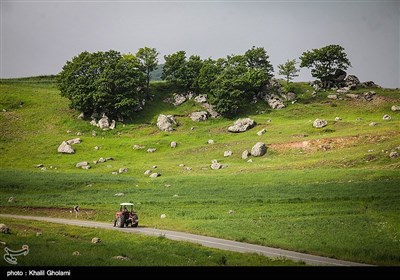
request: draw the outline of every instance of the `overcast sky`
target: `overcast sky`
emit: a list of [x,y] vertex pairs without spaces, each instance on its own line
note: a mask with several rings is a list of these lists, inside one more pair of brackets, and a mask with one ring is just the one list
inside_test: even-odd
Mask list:
[[[134,53],[141,47],[147,46],[156,48],[160,53],[160,61],[163,62],[163,56],[184,49],[189,55],[196,54],[204,58],[210,57],[214,58],[223,57],[229,54],[241,54],[253,46],[265,47],[276,72],[278,65],[289,59],[298,58],[304,51],[314,48],[319,48],[329,44],[338,44],[344,47],[353,66],[347,72],[358,76],[361,81],[372,80],[380,85],[393,88],[400,87],[400,1],[218,1],[35,1],[1,0],[1,77],[6,78],[58,73],[66,62],[83,51],[104,51],[112,49],[125,53],[129,52]],[[312,81],[309,69],[303,68],[296,81]]]

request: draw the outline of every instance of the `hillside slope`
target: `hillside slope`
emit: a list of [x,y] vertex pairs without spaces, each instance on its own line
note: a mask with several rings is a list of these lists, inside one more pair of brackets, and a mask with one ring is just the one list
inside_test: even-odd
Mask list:
[[[223,119],[210,119],[204,122],[194,122],[186,115],[202,108],[191,100],[176,107],[161,101],[175,92],[162,82],[152,82],[153,101],[128,124],[117,123],[116,130],[103,131],[90,125],[87,121],[77,120],[78,112],[68,109],[68,100],[61,98],[57,89],[50,83],[3,81],[1,85],[0,106],[1,133],[1,212],[23,211],[58,216],[68,216],[70,207],[78,203],[83,211],[81,218],[110,221],[119,202],[133,201],[139,213],[142,225],[173,229],[250,242],[355,261],[380,264],[400,265],[400,222],[398,218],[400,211],[400,158],[390,158],[388,154],[400,145],[400,112],[391,112],[391,106],[400,104],[399,90],[375,89],[377,96],[373,101],[351,100],[330,100],[325,97],[331,92],[323,92],[317,97],[311,97],[312,88],[304,83],[298,85],[303,92],[295,103],[282,110],[272,110],[260,102],[246,109],[239,117],[249,116],[257,122],[257,126],[247,132],[236,134],[228,133],[227,129],[235,120]],[[176,115],[179,125],[173,133],[160,132],[155,123],[160,113]],[[269,150],[264,157],[251,157],[252,162],[241,159],[242,150],[249,149],[257,142],[265,142]],[[80,136],[82,143],[74,145],[76,153],[72,155],[58,154],[57,149],[60,142]],[[311,126],[316,118],[326,119],[329,125],[319,130]],[[210,163],[215,159],[228,167],[220,170],[210,170]],[[76,168],[75,163],[89,161],[92,169],[86,170]],[[147,170],[160,173],[160,177],[152,179],[143,174]],[[113,157],[114,161],[92,164],[101,157]],[[120,168],[129,168],[127,173],[112,175]],[[228,158],[223,156],[225,150],[231,150],[233,154]],[[384,114],[392,115],[390,121],[381,120]],[[11,195],[17,199],[13,204],[6,201]],[[146,153],[147,148],[157,148],[155,153]],[[179,144],[174,150],[170,146],[172,140]],[[134,150],[132,145],[142,145],[144,149]],[[266,133],[260,136],[255,133],[266,128]],[[360,94],[368,90],[361,89],[354,92]],[[214,140],[215,144],[206,144],[209,139]],[[165,214],[167,218],[160,220],[160,214]],[[46,168],[34,168],[41,163]]]

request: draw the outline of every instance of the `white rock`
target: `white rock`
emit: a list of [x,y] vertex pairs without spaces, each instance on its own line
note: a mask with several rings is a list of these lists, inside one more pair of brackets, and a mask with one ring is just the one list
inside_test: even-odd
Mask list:
[[161,214],[160,217],[161,219],[165,219],[167,217],[166,214]]
[[230,151],[224,151],[224,157],[230,157],[232,155],[232,151],[228,150]]

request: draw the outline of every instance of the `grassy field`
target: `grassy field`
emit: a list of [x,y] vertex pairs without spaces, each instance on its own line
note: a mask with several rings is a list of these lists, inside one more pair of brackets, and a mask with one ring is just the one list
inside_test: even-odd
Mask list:
[[[129,234],[107,230],[91,229],[46,223],[26,221],[4,220],[11,229],[11,234],[3,235],[1,239],[7,245],[1,244],[1,248],[7,247],[14,250],[20,249],[24,243],[29,245],[29,253],[25,256],[17,256],[18,266],[46,266],[50,264],[56,266],[277,266],[286,265],[294,266],[302,264],[283,259],[273,260],[257,254],[244,254],[212,249],[190,243],[172,241],[162,237],[150,237],[133,234]],[[100,238],[101,242],[94,244],[90,241],[95,237]],[[9,265],[2,260],[0,266]]]
[[[111,221],[120,202],[134,202],[140,218],[140,225],[184,231],[283,248],[353,261],[384,265],[400,265],[400,158],[391,159],[388,154],[400,146],[400,112],[392,112],[389,107],[400,103],[400,90],[374,89],[379,97],[370,102],[325,99],[330,92],[321,92],[317,98],[311,98],[311,88],[305,82],[297,85],[303,91],[296,104],[288,104],[284,110],[274,111],[259,103],[241,112],[240,116],[249,116],[257,122],[257,127],[240,134],[228,134],[227,127],[235,120],[217,119],[199,123],[191,121],[186,114],[202,108],[190,100],[177,107],[160,101],[175,92],[162,82],[152,82],[153,101],[130,122],[111,131],[102,131],[77,118],[79,112],[68,109],[68,100],[60,97],[53,83],[32,81],[7,81],[0,84],[0,110],[5,109],[0,115],[0,149],[2,157],[0,164],[0,213],[24,213],[74,218],[70,211],[75,203],[81,206],[80,219]],[[176,115],[179,125],[173,133],[160,132],[155,125],[159,113]],[[249,162],[241,159],[241,153],[260,141],[268,145],[268,154]],[[57,154],[57,148],[60,142],[80,136],[82,143],[73,146],[77,153],[71,155]],[[153,180],[142,173],[155,165],[162,176]],[[325,118],[329,125],[323,129],[312,128],[312,121],[317,118]],[[219,170],[211,170],[210,165],[214,158],[229,167]],[[89,171],[75,168],[75,163],[88,160],[92,167]],[[113,157],[115,160],[95,165],[91,162],[102,157]],[[126,166],[130,171],[117,176],[110,173]],[[257,137],[256,132],[265,127],[267,134]],[[224,150],[233,150],[232,157],[223,157]],[[169,145],[172,140],[178,142],[178,147],[172,150]],[[382,121],[383,114],[391,114],[392,120]],[[147,147],[140,150],[131,149],[135,144]],[[156,153],[147,153],[146,148],[157,148]],[[11,195],[17,199],[14,203],[6,202]],[[44,164],[46,170],[35,168],[36,164]],[[207,139],[213,139],[216,144],[208,145]],[[160,214],[166,214],[167,219],[160,219]],[[334,121],[335,117],[341,117],[342,121]],[[372,122],[377,122],[377,126],[368,126]],[[122,192],[124,197],[115,197]],[[91,136],[94,130],[98,136]],[[368,91],[360,89],[356,93]]]

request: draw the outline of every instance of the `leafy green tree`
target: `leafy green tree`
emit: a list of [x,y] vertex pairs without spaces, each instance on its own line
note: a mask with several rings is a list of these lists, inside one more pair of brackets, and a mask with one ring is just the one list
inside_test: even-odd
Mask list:
[[209,96],[211,104],[213,104],[217,112],[225,116],[232,116],[236,114],[238,110],[250,101],[261,89],[264,84],[271,79],[273,68],[268,59],[268,56],[263,48],[257,48],[253,47],[243,55],[233,55],[229,56],[225,59],[220,59],[216,62],[206,61],[200,71],[199,84],[201,88],[209,90]]
[[193,55],[189,57],[189,59],[186,58],[186,51],[179,51],[173,54],[164,56],[165,61],[162,78],[169,82],[175,86],[183,90],[193,90],[197,89],[197,79],[199,75],[200,70],[202,66],[203,62],[199,56]]
[[126,117],[130,115],[134,107],[138,106],[143,96],[143,89],[146,83],[146,78],[141,69],[140,61],[134,55],[128,55],[124,56],[116,51],[111,50],[106,52],[94,52],[96,53],[83,52],[66,63],[57,78],[58,85],[62,96],[67,97],[70,101],[70,107],[86,114],[100,113],[104,113],[112,117]]
[[144,72],[146,76],[146,87],[148,90],[151,77],[151,72],[155,70],[157,68],[158,62],[157,56],[159,55],[159,54],[155,48],[143,47],[145,48],[140,48],[136,54],[136,57],[140,60],[141,66],[141,68]]
[[337,75],[337,73],[343,73],[351,64],[348,58],[346,53],[344,52],[344,48],[339,45],[330,45],[317,49],[312,49],[314,50],[304,52],[300,58],[301,62],[300,67],[304,67],[311,68],[311,72],[312,76],[321,80],[323,87],[327,87],[330,83]]
[[286,63],[278,65],[278,70],[279,68],[278,74],[284,76],[286,79],[288,85],[292,79],[298,76],[298,74],[297,74],[300,70],[296,68],[296,60],[294,59],[292,60],[287,60]]

